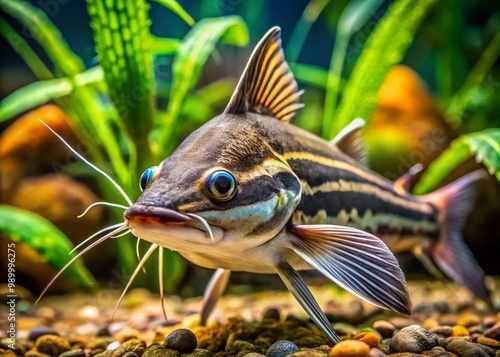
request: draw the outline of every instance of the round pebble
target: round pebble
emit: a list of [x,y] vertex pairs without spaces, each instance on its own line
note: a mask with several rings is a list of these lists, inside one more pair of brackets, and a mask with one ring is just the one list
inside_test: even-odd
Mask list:
[[368,357],[370,352],[370,347],[364,342],[356,340],[346,340],[336,344],[332,349],[330,353],[330,357]]
[[127,353],[122,356],[124,357],[138,357],[138,355],[134,352],[127,352]]
[[465,327],[461,325],[454,325],[452,329],[453,331],[452,336],[457,337],[463,337],[470,336],[469,332],[466,327]]
[[480,348],[478,344],[475,344],[464,339],[458,338],[449,340],[451,341],[446,344],[446,349],[451,352],[452,352],[461,357],[489,357],[488,353],[487,353]]
[[479,338],[478,336],[477,342],[484,345],[495,348],[500,348],[500,341],[492,338],[481,336]]
[[376,333],[372,332],[362,332],[356,335],[355,335],[353,339],[356,340],[361,341],[365,343],[370,347],[378,347],[380,344],[380,339],[378,335]]
[[36,340],[35,347],[37,351],[48,355],[54,357],[56,357],[62,353],[70,350],[71,348],[69,342],[65,339],[59,336],[53,335],[43,335]]
[[431,332],[444,337],[448,337],[452,336],[453,332],[453,328],[449,326],[439,326],[429,331]]
[[198,343],[196,337],[193,332],[187,329],[177,329],[170,333],[165,339],[164,348],[169,349],[176,350],[182,354],[189,353],[193,352],[196,348]]
[[280,340],[273,344],[268,350],[266,354],[266,357],[284,357],[290,354],[297,352],[299,349],[297,345],[290,341],[286,340]]
[[34,341],[41,336],[46,335],[54,335],[59,336],[59,333],[55,330],[53,328],[44,326],[40,326],[35,328],[31,330],[28,336],[29,340]]
[[76,350],[72,350],[64,352],[59,355],[59,357],[85,357],[86,355],[85,351],[81,349],[74,349]]
[[487,337],[498,339],[500,340],[500,322],[494,325],[486,330],[483,334]]
[[467,328],[475,325],[479,325],[481,323],[481,319],[480,318],[477,314],[473,313],[467,313],[460,316],[457,322],[457,325],[459,325],[463,326]]
[[278,309],[274,308],[269,308],[264,312],[263,319],[270,319],[278,321],[280,320],[280,313]]
[[393,353],[400,352],[407,352],[420,353],[426,350],[429,350],[438,344],[438,337],[434,334],[418,325],[412,325],[402,329],[392,337],[389,347]]
[[388,338],[392,337],[395,331],[395,326],[389,322],[384,320],[378,320],[374,322],[372,326],[375,330],[379,332],[383,338]]

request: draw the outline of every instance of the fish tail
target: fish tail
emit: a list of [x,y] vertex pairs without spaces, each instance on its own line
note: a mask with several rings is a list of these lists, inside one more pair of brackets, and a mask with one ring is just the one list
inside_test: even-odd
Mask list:
[[484,279],[485,275],[468,246],[464,242],[462,232],[465,221],[472,208],[477,193],[479,180],[485,177],[485,171],[477,170],[438,190],[425,196],[424,199],[435,206],[438,210],[441,223],[441,229],[439,240],[431,247],[429,252],[434,262],[448,277],[465,286],[476,296],[491,304],[490,293],[486,287]]

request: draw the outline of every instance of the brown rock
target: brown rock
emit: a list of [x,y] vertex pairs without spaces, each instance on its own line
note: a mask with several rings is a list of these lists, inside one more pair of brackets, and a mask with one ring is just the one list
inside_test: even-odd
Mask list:
[[492,338],[481,336],[477,338],[477,342],[484,345],[494,348],[500,348],[500,341]]
[[352,340],[345,340],[335,345],[332,349],[330,353],[330,357],[368,357],[370,352],[370,347],[365,343],[360,341]]
[[484,333],[485,336],[488,337],[500,340],[500,322],[499,322],[487,329]]
[[353,337],[354,340],[358,340],[366,343],[366,344],[372,348],[377,347],[380,345],[380,340],[379,336],[375,333],[371,332],[361,332]]
[[460,325],[468,328],[475,325],[479,325],[481,323],[481,319],[477,314],[473,313],[465,313],[467,314],[462,314],[459,318],[456,325]]
[[383,338],[388,338],[392,337],[396,328],[393,324],[387,321],[383,320],[378,320],[373,323],[372,328],[376,330],[380,333]]
[[449,326],[439,326],[435,328],[430,330],[430,332],[432,332],[438,335],[445,337],[449,337],[453,335],[453,328]]
[[46,354],[52,357],[57,357],[58,355],[71,349],[69,342],[65,338],[55,335],[43,335],[38,338],[35,343],[35,349],[39,352]]

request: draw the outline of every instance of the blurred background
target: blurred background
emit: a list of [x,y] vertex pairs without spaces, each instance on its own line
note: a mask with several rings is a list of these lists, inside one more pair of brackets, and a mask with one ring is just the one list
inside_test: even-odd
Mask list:
[[[500,264],[491,258],[491,252],[500,252],[500,186],[498,181],[500,166],[500,3],[489,1],[442,0],[404,1],[291,1],[280,0],[136,1],[120,5],[98,0],[39,0],[27,1],[1,0],[0,132],[0,226],[2,271],[6,271],[6,243],[16,242],[16,281],[35,297],[70,258],[67,253],[91,234],[121,220],[121,209],[96,206],[81,218],[77,218],[91,203],[102,200],[127,205],[115,188],[70,153],[57,138],[38,122],[41,118],[79,152],[114,178],[134,202],[140,193],[137,181],[145,168],[159,163],[191,132],[223,110],[255,44],[271,26],[280,26],[286,57],[303,93],[304,106],[292,122],[329,140],[355,117],[363,117],[368,123],[363,135],[368,145],[370,168],[394,181],[418,162],[429,168],[412,182],[412,191],[423,195],[477,168],[485,166],[492,175],[481,184],[481,191],[465,228],[465,240],[488,275],[500,275]],[[89,253],[53,285],[51,293],[100,286],[122,289],[137,264],[134,236],[129,235],[107,241]],[[201,294],[212,271],[194,266],[173,253],[168,254],[165,270],[167,292],[188,296]],[[283,288],[278,278],[235,273],[231,280],[233,292],[252,289]],[[431,278],[418,261],[408,254],[398,256],[409,277]],[[155,256],[147,263],[147,274],[140,273],[134,285],[157,289]]]

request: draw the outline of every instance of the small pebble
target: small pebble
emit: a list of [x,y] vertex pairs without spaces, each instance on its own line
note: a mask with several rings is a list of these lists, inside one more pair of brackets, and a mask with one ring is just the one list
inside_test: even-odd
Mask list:
[[470,336],[469,332],[466,327],[465,327],[461,325],[454,325],[452,329],[453,331],[452,336],[457,337],[463,337]]
[[134,352],[128,352],[124,354],[123,357],[138,357],[138,355]]
[[467,328],[475,325],[479,325],[481,323],[481,319],[477,314],[473,313],[465,313],[460,316],[457,322],[457,325],[459,325],[463,326]]
[[453,328],[449,326],[439,326],[429,331],[431,332],[444,337],[448,337],[452,336],[453,332]]
[[477,343],[478,343],[494,348],[500,348],[500,341],[492,338],[482,336],[477,338]]
[[54,335],[59,336],[59,333],[55,330],[53,328],[44,326],[40,326],[35,328],[30,331],[29,336],[28,335],[29,340],[34,341],[39,337],[43,335]]
[[[195,349],[194,351],[188,354],[184,354],[183,357],[211,357],[215,354],[214,353],[206,349]],[[257,355],[262,356],[262,355],[254,353],[250,353],[245,355],[246,356],[253,357],[248,355]]]
[[281,317],[280,318],[280,313],[278,309],[274,308],[269,308],[264,312],[263,319],[270,319],[274,320],[279,321]]
[[389,322],[388,322],[384,320],[378,320],[374,322],[372,326],[375,330],[379,332],[383,338],[388,338],[392,337],[395,331],[395,326]]
[[266,357],[284,357],[290,354],[297,352],[299,349],[296,344],[290,341],[286,340],[280,340],[273,344],[268,350],[266,354]]
[[76,350],[72,350],[61,353],[58,357],[85,357],[86,355],[85,351],[82,349],[74,349]]
[[370,347],[378,347],[380,344],[380,340],[379,336],[375,333],[371,332],[362,332],[356,335],[355,335],[353,339],[356,340],[364,342]]
[[[265,356],[259,353],[251,352],[250,353],[243,355],[246,357],[265,357]],[[189,357],[187,356],[182,356],[185,357]]]
[[111,336],[110,332],[107,326],[104,326],[99,328],[96,334],[96,336],[100,337],[107,336]]
[[475,344],[464,339],[457,338],[451,340],[446,346],[446,350],[452,352],[461,357],[489,357],[488,353],[487,353],[480,348],[478,344]]
[[197,339],[193,332],[187,329],[179,329],[170,333],[165,339],[163,348],[175,350],[182,354],[189,353],[193,352],[196,348],[198,344]]
[[291,357],[326,357],[328,356],[327,353],[318,350],[312,349],[302,349],[288,356]]
[[494,325],[486,330],[484,333],[485,336],[488,337],[500,340],[500,322]]
[[370,347],[365,343],[360,341],[354,340],[346,340],[336,344],[332,349],[330,353],[330,357],[368,357],[370,352]]
[[181,355],[179,351],[174,350],[170,349],[166,349],[162,346],[158,345],[155,345],[151,347],[146,349],[142,355],[142,357],[180,357]]
[[371,348],[368,356],[371,357],[386,357],[387,355],[379,349],[377,348]]
[[35,343],[35,347],[37,351],[48,355],[53,357],[57,357],[58,355],[71,349],[69,342],[64,338],[54,335],[42,335],[37,339]]
[[27,351],[24,357],[50,357],[50,356],[44,353],[36,351]]
[[434,334],[418,325],[412,325],[402,329],[392,337],[390,344],[390,349],[393,353],[400,352],[407,352],[420,353],[426,350],[429,350],[438,344],[438,337]]

